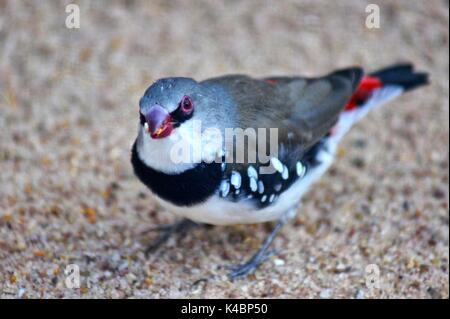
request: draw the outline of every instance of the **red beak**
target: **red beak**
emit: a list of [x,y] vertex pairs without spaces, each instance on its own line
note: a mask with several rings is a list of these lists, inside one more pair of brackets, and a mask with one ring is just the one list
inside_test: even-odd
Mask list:
[[172,118],[166,109],[158,105],[154,105],[145,116],[146,121],[148,124],[148,130],[152,138],[156,139],[166,137],[170,135],[173,129]]

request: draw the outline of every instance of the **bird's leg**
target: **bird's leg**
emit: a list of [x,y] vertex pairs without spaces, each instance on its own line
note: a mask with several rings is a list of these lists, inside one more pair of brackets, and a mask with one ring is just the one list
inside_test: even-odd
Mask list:
[[247,275],[252,272],[264,262],[268,258],[275,254],[277,251],[273,250],[269,250],[269,248],[277,234],[279,233],[282,227],[286,222],[286,218],[282,218],[276,225],[272,232],[270,234],[264,241],[260,249],[245,263],[232,268],[232,272],[229,275],[230,279],[233,280]]
[[153,231],[161,233],[159,237],[146,249],[145,254],[148,255],[155,252],[160,247],[173,235],[179,235],[182,239],[187,233],[189,229],[200,225],[188,219],[183,219],[179,221],[172,224],[159,226],[148,230],[149,231]]

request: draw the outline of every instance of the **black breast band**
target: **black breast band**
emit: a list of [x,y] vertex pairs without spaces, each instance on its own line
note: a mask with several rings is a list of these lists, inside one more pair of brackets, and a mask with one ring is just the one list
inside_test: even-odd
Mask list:
[[163,199],[179,206],[191,206],[203,202],[209,197],[215,193],[219,186],[221,181],[222,175],[221,167],[220,163],[207,163],[203,162],[198,164],[193,168],[185,171],[179,174],[167,174],[156,170],[146,165],[139,157],[137,151],[136,143],[134,143],[132,150],[131,161],[136,175],[150,190]]

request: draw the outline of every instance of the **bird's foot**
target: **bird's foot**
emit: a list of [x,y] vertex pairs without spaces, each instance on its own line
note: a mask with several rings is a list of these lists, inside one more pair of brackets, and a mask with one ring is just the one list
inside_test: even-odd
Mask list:
[[265,261],[272,256],[280,252],[274,249],[272,250],[260,252],[260,251],[256,254],[247,262],[243,264],[231,267],[231,271],[228,275],[231,280],[233,280],[244,277],[248,275],[254,271]]
[[228,274],[229,278],[232,280],[244,277],[252,272],[256,269],[266,260],[270,257],[278,253],[276,249],[269,250],[269,248],[277,234],[285,223],[285,220],[280,220],[277,224],[269,236],[266,238],[261,247],[252,257],[249,261],[241,265],[236,266],[231,268],[232,271]]
[[177,235],[180,240],[185,237],[189,230],[200,225],[196,223],[187,219],[182,220],[168,225],[163,225],[152,228],[145,232],[156,232],[160,233],[159,237],[154,240],[147,248],[145,252],[147,256],[157,251],[161,246],[167,242],[172,235]]

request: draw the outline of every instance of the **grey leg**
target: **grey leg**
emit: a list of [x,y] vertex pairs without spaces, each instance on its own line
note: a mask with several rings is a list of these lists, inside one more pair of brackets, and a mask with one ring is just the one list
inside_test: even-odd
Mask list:
[[179,221],[172,224],[159,226],[148,230],[149,231],[159,232],[162,234],[146,249],[145,254],[148,255],[157,251],[163,244],[167,242],[169,238],[173,235],[179,235],[181,238],[185,236],[189,230],[200,225],[188,219],[183,219]]
[[282,227],[286,222],[284,218],[278,222],[273,230],[270,235],[266,238],[261,247],[250,259],[249,261],[241,265],[232,268],[232,272],[228,274],[230,278],[232,280],[243,277],[249,274],[255,270],[268,258],[275,254],[277,252],[274,250],[269,250],[269,248],[277,234],[279,233]]

